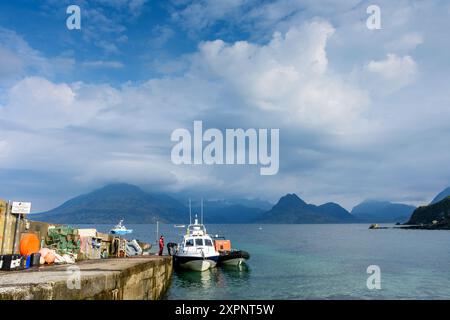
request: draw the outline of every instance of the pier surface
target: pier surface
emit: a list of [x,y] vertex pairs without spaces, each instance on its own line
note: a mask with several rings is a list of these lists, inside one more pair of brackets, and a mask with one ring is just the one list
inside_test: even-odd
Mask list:
[[0,272],[0,299],[20,300],[25,299],[60,300],[87,299],[138,300],[146,299],[153,300],[160,299],[164,294],[170,284],[172,273],[172,258],[168,256],[140,256],[131,258],[120,258],[82,261],[72,265],[63,265],[43,266],[38,268],[18,271]]

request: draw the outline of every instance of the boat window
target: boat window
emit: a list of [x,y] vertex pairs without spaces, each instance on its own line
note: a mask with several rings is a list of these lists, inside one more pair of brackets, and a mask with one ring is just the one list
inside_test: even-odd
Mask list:
[[194,244],[193,239],[189,239],[187,240],[186,241],[185,246],[187,247],[194,246]]
[[203,246],[203,239],[195,239],[196,246]]
[[205,246],[212,246],[213,245],[211,240],[207,239],[205,239]]

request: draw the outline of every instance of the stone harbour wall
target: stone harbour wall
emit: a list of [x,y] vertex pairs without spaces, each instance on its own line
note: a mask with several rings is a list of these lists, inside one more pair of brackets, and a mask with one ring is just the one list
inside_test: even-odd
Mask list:
[[172,256],[140,256],[138,257],[83,261],[74,265],[44,266],[37,269],[9,272],[0,272],[0,299],[15,300],[28,300],[32,299],[45,300],[78,300],[83,299],[106,300],[157,300],[163,297],[170,284],[172,276]]

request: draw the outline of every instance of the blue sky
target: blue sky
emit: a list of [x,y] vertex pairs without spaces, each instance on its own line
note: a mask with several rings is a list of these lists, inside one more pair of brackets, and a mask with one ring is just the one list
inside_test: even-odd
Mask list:
[[[31,200],[35,211],[48,209],[71,197],[111,182],[135,183],[149,190],[173,192],[195,192],[207,197],[259,197],[274,201],[285,193],[295,192],[306,201],[316,203],[335,201],[349,209],[362,200],[372,198],[417,204],[426,203],[439,191],[450,184],[449,162],[450,121],[450,41],[448,37],[450,6],[447,1],[368,1],[258,0],[200,1],[100,0],[80,1],[50,0],[32,1],[18,0],[0,2],[0,145],[2,152],[0,159],[1,196],[8,199]],[[202,120],[205,126],[219,128],[280,128],[280,172],[275,176],[261,177],[258,168],[250,166],[176,166],[170,162],[170,132],[177,128],[192,128],[193,120]],[[68,30],[65,26],[67,5],[76,4],[81,8],[81,30]],[[381,30],[370,30],[366,27],[367,7],[376,3],[381,9]]]

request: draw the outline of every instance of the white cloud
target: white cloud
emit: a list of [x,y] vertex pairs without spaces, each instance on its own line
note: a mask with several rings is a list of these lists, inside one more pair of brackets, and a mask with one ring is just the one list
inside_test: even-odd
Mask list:
[[100,60],[97,60],[93,61],[86,61],[82,63],[82,66],[86,67],[99,68],[105,68],[120,69],[124,67],[123,63],[122,63],[118,61],[110,61]]
[[240,13],[243,6],[252,1],[244,0],[230,0],[226,1],[204,0],[199,1],[193,1],[187,4],[183,3],[181,4],[185,7],[172,13],[172,18],[176,21],[181,21],[186,27],[197,30],[207,27],[210,27],[218,21],[226,19],[231,15]]
[[[182,23],[192,22],[194,26],[212,26],[217,21],[230,21],[251,35],[241,34],[245,41],[228,42],[221,40],[202,42],[194,53],[170,61],[163,66],[175,74],[117,86],[65,80],[47,75],[54,65],[24,42],[14,45],[14,36],[1,47],[0,53],[4,58],[0,74],[18,75],[13,84],[3,88],[0,112],[0,145],[4,151],[0,157],[0,168],[13,172],[24,170],[45,173],[44,183],[51,179],[47,172],[55,172],[68,185],[82,184],[85,191],[95,184],[118,180],[142,184],[157,184],[159,188],[186,189],[214,192],[214,187],[229,193],[275,198],[285,192],[301,192],[309,201],[334,200],[350,205],[366,196],[394,197],[423,194],[424,185],[429,192],[450,179],[450,174],[443,169],[450,160],[450,154],[443,151],[447,142],[450,114],[448,108],[447,35],[448,17],[440,12],[431,1],[410,5],[409,1],[392,2],[382,1],[383,29],[373,33],[365,27],[365,6],[359,2],[279,1],[246,9],[250,1],[220,2],[203,12],[192,9],[190,16],[180,17]],[[199,118],[209,127],[276,127],[281,129],[281,173],[269,179],[261,179],[256,168],[178,167],[170,163],[170,132],[175,128],[191,126]],[[94,17],[90,39],[109,41],[105,34],[126,40],[123,19],[108,20],[108,15],[100,11],[100,17]],[[108,49],[119,53],[119,39]],[[309,18],[317,15],[327,17],[322,20]],[[205,6],[213,6],[213,2],[205,2]],[[349,74],[353,69],[357,75],[353,77]]]
[[[327,40],[332,36],[334,30],[330,24],[322,21],[314,21],[305,24],[301,27],[290,28],[285,34],[275,33],[271,41],[265,45],[257,45],[244,41],[228,44],[220,40],[205,42],[200,45],[200,52],[197,56],[196,67],[204,72],[207,77],[218,77],[227,83],[248,105],[271,112],[275,116],[306,127],[319,128],[324,131],[333,132],[344,132],[352,127],[347,125],[358,118],[368,103],[365,93],[345,81],[345,78],[329,72],[326,51]],[[288,118],[284,117],[287,112],[292,116]]]
[[389,85],[399,88],[406,86],[414,81],[418,71],[418,68],[416,63],[412,57],[408,55],[401,57],[394,54],[388,54],[385,60],[375,61],[371,61],[366,65],[366,69],[370,72],[379,76],[385,80],[389,81]]
[[152,32],[152,36],[149,42],[153,46],[157,48],[160,48],[165,44],[173,37],[175,33],[170,27],[158,25],[153,28]]
[[399,51],[407,52],[414,49],[418,46],[422,44],[423,44],[424,40],[422,35],[418,33],[414,32],[412,33],[408,33],[402,36],[398,39],[391,41],[386,44],[386,47],[388,50]]
[[[240,121],[226,124],[236,127],[248,127],[255,113],[260,126],[275,127],[281,126],[288,130],[302,127],[314,135],[351,135],[359,126],[351,121],[361,120],[361,112],[367,104],[367,97],[344,78],[329,71],[326,50],[327,39],[333,35],[333,26],[323,21],[313,21],[284,33],[276,33],[268,44],[260,45],[244,41],[229,44],[219,40],[200,43],[198,52],[192,55],[186,72],[182,75],[149,80],[142,83],[128,83],[116,88],[106,84],[99,84],[54,82],[41,77],[26,77],[8,90],[7,98],[0,110],[0,120],[8,121],[11,126],[1,129],[3,144],[8,156],[0,159],[0,167],[11,170],[21,168],[39,171],[52,169],[64,172],[72,182],[85,184],[121,180],[133,183],[163,183],[170,189],[219,186],[232,192],[238,192],[240,184],[230,184],[230,180],[246,175],[252,179],[258,179],[257,168],[179,167],[170,163],[170,132],[179,127],[190,127],[194,119],[204,119],[207,126],[217,117],[225,119],[232,112],[240,115]],[[268,188],[266,192],[279,191],[283,177],[277,177],[278,187]],[[105,62],[93,61],[89,66],[105,66]],[[240,190],[248,190],[250,185],[242,184]]]
[[58,74],[66,74],[71,71],[75,63],[74,59],[67,57],[53,57],[49,58],[45,57],[38,51],[34,49],[19,35],[15,32],[6,28],[0,27],[0,85],[8,85],[18,80],[25,75],[34,75],[39,74],[49,77]]

